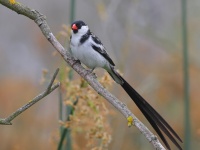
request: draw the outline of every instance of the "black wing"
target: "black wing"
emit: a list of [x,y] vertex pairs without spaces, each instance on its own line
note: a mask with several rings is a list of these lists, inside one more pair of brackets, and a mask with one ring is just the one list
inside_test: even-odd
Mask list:
[[93,44],[91,45],[93,49],[102,55],[111,65],[115,66],[114,62],[112,60],[104,49],[102,49],[99,47]]
[[[96,44],[96,45],[93,44],[91,45],[93,49],[103,56],[111,65],[115,66],[114,62],[112,60],[106,51],[104,47],[99,39],[99,38],[94,35],[91,36],[93,40]],[[101,46],[96,46],[99,45]]]
[[98,44],[102,45],[102,43],[98,37],[96,36],[91,32],[92,36],[91,36],[93,40],[96,44]]

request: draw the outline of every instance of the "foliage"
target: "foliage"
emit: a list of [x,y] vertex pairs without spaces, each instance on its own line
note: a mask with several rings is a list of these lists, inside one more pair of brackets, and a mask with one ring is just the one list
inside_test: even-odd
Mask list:
[[[107,148],[111,141],[111,129],[110,124],[108,119],[109,115],[109,111],[104,103],[104,101],[102,97],[96,94],[96,93],[83,79],[77,78],[79,79],[69,80],[67,77],[66,79],[62,84],[62,90],[65,91],[64,102],[65,105],[70,105],[74,107],[74,111],[73,115],[70,116],[70,121],[63,122],[62,125],[67,128],[70,128],[72,136],[73,145],[73,149],[88,149],[98,150]],[[100,80],[100,82],[106,86],[107,88],[107,86],[112,84],[112,80],[107,73]],[[68,66],[65,70],[66,78],[69,71]],[[74,106],[73,104],[76,99],[78,99],[78,103]]]

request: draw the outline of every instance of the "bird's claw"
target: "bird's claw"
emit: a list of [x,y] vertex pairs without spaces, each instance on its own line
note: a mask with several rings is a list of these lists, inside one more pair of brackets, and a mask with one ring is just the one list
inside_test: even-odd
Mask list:
[[78,60],[75,59],[75,63],[81,64],[80,60],[76,59]]
[[72,65],[72,69],[74,65],[78,63],[79,64],[81,64],[80,60],[76,59],[78,60],[74,59],[74,63]]
[[96,80],[97,76],[93,71],[95,69],[90,69],[86,71],[89,73],[87,74],[91,74]]

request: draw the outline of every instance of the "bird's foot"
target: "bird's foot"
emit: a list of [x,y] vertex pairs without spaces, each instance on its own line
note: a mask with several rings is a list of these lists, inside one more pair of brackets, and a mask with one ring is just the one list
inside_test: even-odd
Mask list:
[[79,64],[81,64],[80,60],[76,59],[78,60],[74,59],[74,63],[72,65],[72,69],[74,65],[78,63]]
[[88,74],[91,74],[96,80],[97,76],[93,71],[95,69],[89,69],[87,70]]

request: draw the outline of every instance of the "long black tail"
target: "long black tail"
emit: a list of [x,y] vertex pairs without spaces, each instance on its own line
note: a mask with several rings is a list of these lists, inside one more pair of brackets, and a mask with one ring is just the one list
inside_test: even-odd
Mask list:
[[171,149],[168,143],[163,134],[164,133],[168,136],[171,141],[180,149],[178,150],[182,150],[181,146],[180,146],[176,140],[178,139],[181,143],[182,141],[175,131],[172,128],[163,118],[145,99],[136,91],[128,84],[124,78],[120,76],[120,75],[114,68],[114,66],[110,66],[110,69],[107,70],[108,72],[115,81],[123,87],[123,88],[135,103],[149,122],[160,137],[165,145],[166,145],[167,149],[171,150]]
[[[181,150],[183,149],[181,147],[176,140],[177,138],[181,143],[182,141],[175,131],[172,128],[163,118],[146,100],[137,92],[120,76],[123,82],[121,85],[123,88],[135,103],[149,122],[160,137],[165,145],[166,145],[167,149],[171,149],[167,141],[163,135],[162,132],[166,134],[173,143]],[[119,74],[118,75],[119,77]]]

